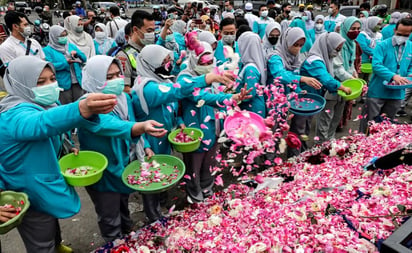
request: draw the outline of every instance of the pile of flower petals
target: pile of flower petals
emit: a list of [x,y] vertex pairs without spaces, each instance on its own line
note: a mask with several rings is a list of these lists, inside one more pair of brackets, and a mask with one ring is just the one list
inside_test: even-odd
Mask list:
[[[377,244],[388,237],[405,219],[406,210],[412,210],[412,166],[400,165],[390,170],[365,171],[364,167],[373,157],[385,155],[397,148],[412,142],[412,125],[372,124],[370,136],[358,135],[349,136],[343,139],[325,143],[304,153],[295,159],[290,160],[279,166],[269,169],[261,174],[264,178],[290,174],[295,180],[283,183],[277,188],[267,188],[257,191],[245,185],[233,184],[223,191],[219,192],[203,203],[193,205],[170,216],[165,226],[157,223],[128,236],[119,247],[127,247],[132,252],[208,252],[377,252]],[[115,248],[108,252],[119,252]]]

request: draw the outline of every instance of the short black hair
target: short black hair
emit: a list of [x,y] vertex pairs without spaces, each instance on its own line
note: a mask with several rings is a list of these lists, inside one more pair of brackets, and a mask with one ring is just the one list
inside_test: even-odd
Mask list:
[[12,31],[13,24],[20,26],[21,23],[23,18],[25,18],[29,23],[29,21],[26,15],[23,13],[15,11],[9,11],[11,12],[7,12],[7,13],[4,17],[4,18],[6,25],[10,32]]
[[370,10],[370,3],[369,2],[365,2],[361,4],[359,8],[364,8],[362,9]]
[[283,3],[281,7],[282,11],[287,7],[290,6],[292,6],[292,4],[288,2],[284,2],[286,3]]
[[236,27],[238,28],[243,25],[249,25],[248,21],[243,17],[236,17],[235,22],[236,20],[235,24],[236,22]]
[[116,6],[111,6],[109,10],[110,13],[114,16],[120,16],[120,9]]
[[224,18],[220,23],[220,30],[222,30],[224,26],[232,25],[236,25],[235,20],[236,19],[230,18]]
[[64,11],[63,14],[63,19],[67,19],[65,18],[72,15],[71,14],[69,11]]
[[400,23],[401,24],[404,26],[412,26],[412,18],[403,18],[399,20],[396,25],[395,30],[397,30]]
[[240,25],[236,33],[236,41],[244,32],[251,31],[252,31],[249,25],[247,25],[243,24],[245,25]]
[[262,7],[267,7],[267,5],[265,4],[263,4],[259,6],[259,11],[261,11]]
[[124,29],[126,35],[130,35],[132,32],[132,25],[130,21],[129,23],[127,23]]
[[273,4],[274,6],[275,2],[273,0],[269,0],[267,3],[267,5],[269,5]]
[[135,27],[140,28],[144,26],[144,20],[146,20],[153,21],[154,19],[153,15],[146,11],[141,10],[137,10],[133,13],[132,18],[131,22],[132,26],[132,27],[137,26]]
[[338,7],[339,10],[340,8],[341,7],[339,2],[337,1],[331,1],[330,5],[331,4],[333,4]]

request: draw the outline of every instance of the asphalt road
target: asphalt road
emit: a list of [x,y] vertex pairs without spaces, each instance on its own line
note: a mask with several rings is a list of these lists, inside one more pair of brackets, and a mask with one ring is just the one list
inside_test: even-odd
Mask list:
[[[97,224],[97,219],[93,205],[88,195],[83,187],[77,187],[76,189],[80,197],[82,205],[79,213],[71,218],[60,220],[60,222],[64,244],[70,246],[75,252],[79,253],[90,252],[105,243],[100,236]],[[0,236],[3,253],[15,253],[26,252],[23,243],[16,228],[7,234]],[[133,221],[135,222],[135,228],[137,229],[144,225],[145,221],[140,194],[132,194],[130,198],[130,203],[129,207]],[[175,188],[169,192],[169,201],[166,207],[170,207],[175,204],[177,209],[181,209],[188,205],[186,201],[183,189]],[[337,138],[346,135],[350,129],[357,130],[360,122],[351,120],[345,128],[341,132],[337,133]],[[353,110],[353,119],[360,113],[360,109],[361,104],[358,103]],[[228,174],[225,177],[225,185],[237,181]],[[411,123],[410,117],[403,117],[398,120],[404,122]],[[412,105],[407,106],[407,112],[412,116]],[[33,14],[29,17],[33,22],[36,18],[36,14]],[[128,13],[129,17],[134,10],[132,8]],[[314,135],[312,130],[310,137],[313,140]],[[164,211],[168,210],[165,207]]]

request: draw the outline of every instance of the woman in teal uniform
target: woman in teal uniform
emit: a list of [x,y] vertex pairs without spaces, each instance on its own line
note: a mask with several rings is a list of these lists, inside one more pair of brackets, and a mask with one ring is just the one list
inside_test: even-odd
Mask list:
[[59,165],[57,160],[61,152],[62,134],[74,128],[90,123],[98,116],[94,114],[107,113],[113,110],[116,103],[116,96],[107,94],[92,94],[83,100],[61,106],[57,106],[60,88],[57,83],[53,66],[49,63],[32,56],[23,56],[11,61],[4,78],[5,88],[10,95],[4,98],[0,104],[0,127],[2,135],[0,142],[0,173],[5,189],[26,193],[29,197],[31,205],[18,229],[28,252],[39,253],[50,253],[66,249],[61,243],[60,231],[58,219],[69,218],[80,211],[80,200],[74,188],[68,185],[61,174]]
[[136,123],[129,95],[123,92],[124,86],[121,64],[116,58],[101,55],[90,58],[83,71],[83,87],[88,92],[112,94],[116,95],[118,102],[113,111],[106,115],[100,117],[99,124],[79,128],[79,136],[80,148],[83,150],[92,150],[103,154],[107,157],[109,162],[107,168],[104,172],[102,179],[92,186],[85,187],[93,202],[98,218],[98,222],[101,234],[105,241],[109,242],[131,232],[132,226],[128,206],[129,194],[134,192],[122,182],[122,174],[126,166],[137,157],[143,158],[144,154],[135,154],[130,151],[143,151],[143,142],[140,149],[135,147],[139,140],[139,136],[145,133],[158,137],[162,137],[166,134],[166,130],[159,128],[162,125],[154,121],[148,121]]
[[[186,98],[181,101],[182,117],[184,125],[200,129],[203,131],[204,135],[201,145],[196,152],[184,153],[183,156],[186,167],[186,174],[190,176],[186,181],[186,188],[188,203],[199,202],[212,194],[212,187],[214,183],[214,179],[211,175],[210,167],[214,165],[214,156],[216,155],[217,137],[221,131],[220,120],[215,118],[215,112],[219,109],[218,104],[223,104],[225,100],[233,99],[239,101],[245,97],[245,93],[239,94],[226,94],[219,92],[217,84],[201,90],[198,95],[192,95]],[[178,77],[177,82],[184,87],[188,86],[192,83],[201,83],[205,82],[206,76],[211,72],[214,67],[214,62],[213,51],[210,45],[206,42],[200,42],[204,49],[198,56],[195,52],[191,52],[188,62],[188,66]],[[204,100],[204,105],[199,107],[198,102]]]

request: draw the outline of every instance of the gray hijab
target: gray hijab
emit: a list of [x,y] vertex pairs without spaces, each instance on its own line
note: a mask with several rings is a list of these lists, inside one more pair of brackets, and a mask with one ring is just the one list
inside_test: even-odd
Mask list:
[[144,97],[143,91],[144,87],[149,81],[153,81],[159,83],[172,83],[171,79],[165,79],[161,77],[154,73],[155,69],[161,66],[165,58],[169,55],[173,62],[173,52],[159,45],[151,44],[153,45],[146,45],[141,51],[136,60],[138,68],[137,67],[136,71],[138,78],[136,78],[134,86],[131,88],[136,91],[140,101],[142,109],[146,114],[149,114],[148,106]]
[[[315,24],[313,25],[316,25],[316,23],[318,20],[322,20],[324,25],[324,19],[325,21],[325,19],[323,15],[317,15],[314,20]],[[325,29],[324,27],[325,26],[323,26],[322,30],[318,30],[314,29],[315,32],[315,37],[317,38],[316,34],[317,35],[321,34],[327,31]]]
[[58,41],[58,39],[63,32],[67,30],[63,27],[59,25],[54,25],[52,26],[51,26],[49,34],[49,46],[57,51],[62,53],[64,54],[68,54],[68,43],[65,45],[60,44]]
[[184,35],[184,31],[186,27],[186,23],[184,21],[180,20],[176,20],[170,28],[173,31],[171,32],[176,32],[181,34]]
[[286,19],[284,20],[282,20],[280,24],[281,26],[282,31],[286,31],[288,28],[290,24],[290,21]]
[[321,35],[315,42],[308,54],[307,61],[310,63],[315,60],[321,60],[325,65],[329,73],[334,77],[333,70],[333,58],[330,57],[331,54],[338,46],[346,41],[339,33],[333,32],[325,33]]
[[389,24],[394,24],[398,23],[398,22],[401,18],[401,13],[396,11],[397,12],[393,12],[391,15],[391,17],[389,21]]
[[[123,74],[122,66],[119,60],[115,58],[108,56],[102,55],[98,55],[90,58],[83,69],[82,74],[82,88],[89,93],[102,93],[105,84],[107,79],[107,73],[110,66],[113,63],[117,64]],[[126,95],[123,93],[117,96],[117,104],[114,109],[114,113],[124,120],[129,120],[128,108]]]
[[37,86],[37,82],[41,73],[45,67],[50,67],[55,74],[55,69],[51,63],[44,61],[37,57],[31,56],[20,56],[10,62],[6,71],[4,78],[4,84],[7,91],[9,95],[4,98],[0,103],[0,113],[5,112],[14,107],[22,103],[31,103],[46,109],[57,106],[56,104],[48,106],[44,106],[37,104],[34,101],[35,96],[31,89]]
[[216,42],[217,42],[216,38],[211,32],[207,31],[202,31],[198,36],[199,40],[202,41],[206,42],[210,45],[211,45]]
[[260,37],[256,33],[250,32],[244,32],[238,39],[239,54],[241,55],[241,59],[244,68],[247,64],[252,64],[256,66],[258,70],[261,75],[260,79],[260,83],[265,86],[267,81],[266,60],[261,41]]
[[279,40],[276,48],[274,52],[274,55],[279,55],[282,60],[284,66],[286,70],[293,71],[294,71],[299,68],[301,63],[299,59],[299,54],[295,56],[289,52],[289,47],[291,46],[299,40],[303,38],[305,38],[305,34],[303,30],[301,28],[297,27],[292,27],[294,28],[289,28],[285,31],[282,34]]
[[265,30],[265,34],[262,40],[263,44],[263,48],[265,52],[265,56],[269,56],[273,54],[275,49],[275,45],[272,45],[269,41],[268,39],[271,32],[275,29],[277,29],[281,34],[282,30],[280,23],[274,22],[267,25]]
[[376,32],[373,31],[374,28],[381,20],[382,19],[376,16],[370,16],[372,17],[368,17],[366,21],[365,30],[364,30],[367,35],[371,38],[375,38],[376,36]]

